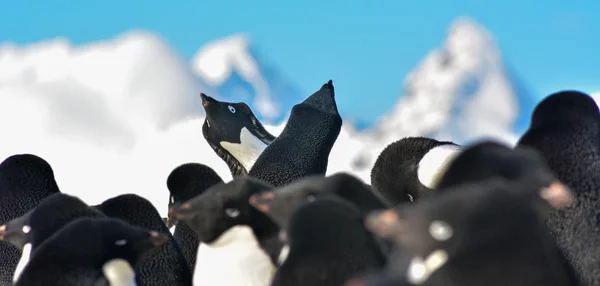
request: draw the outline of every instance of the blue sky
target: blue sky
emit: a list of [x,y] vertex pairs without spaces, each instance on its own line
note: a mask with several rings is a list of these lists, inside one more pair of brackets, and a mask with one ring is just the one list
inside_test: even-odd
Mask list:
[[[265,0],[239,1],[221,0],[217,1],[97,0],[40,0],[12,1],[0,3],[0,41],[11,41],[23,44],[64,35],[76,44],[111,38],[129,29],[146,29],[158,32],[187,59],[205,42],[237,32],[248,32],[263,55],[308,92],[315,90],[328,79],[333,78],[340,107],[344,112],[363,118],[370,118],[389,109],[401,92],[403,77],[433,48],[440,45],[452,20],[458,16],[470,16],[482,24],[495,35],[505,58],[536,96],[541,96],[562,88],[575,88],[590,92],[600,90],[600,1],[516,0],[490,1],[447,0],[429,1],[388,0],[376,1],[341,0],[321,1],[314,0],[292,1]],[[365,105],[365,100],[377,101]]]

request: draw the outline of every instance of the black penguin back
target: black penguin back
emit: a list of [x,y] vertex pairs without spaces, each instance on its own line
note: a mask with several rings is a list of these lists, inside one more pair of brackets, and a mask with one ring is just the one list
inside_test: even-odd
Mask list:
[[334,96],[334,88],[331,80],[322,86],[320,90],[314,93],[303,102],[293,107],[288,121],[283,131],[262,153],[253,166],[248,175],[262,180],[276,187],[285,185],[305,176],[322,174],[326,174],[329,154],[341,130],[342,119],[338,111]]
[[549,229],[586,285],[600,285],[600,239],[600,229],[598,229],[598,220],[600,212],[600,198],[598,192],[600,184],[600,158],[599,154],[600,136],[600,113],[594,100],[587,94],[576,91],[562,91],[550,95],[539,103],[534,110],[530,126],[518,142],[518,146],[526,146],[537,150],[545,159],[552,170],[560,180],[570,187],[575,194],[577,200],[571,207],[556,211],[548,217],[546,223]]
[[[220,176],[211,168],[205,165],[197,163],[186,163],[174,169],[167,179],[167,186],[171,195],[171,199],[169,203],[169,208],[176,204],[180,204],[192,199],[205,191],[212,186],[223,182]],[[173,236],[179,245],[188,263],[188,267],[193,271],[196,261],[198,246],[200,242],[198,235],[183,221],[178,221],[175,231]],[[177,218],[169,216],[170,221]]]
[[117,218],[123,220],[128,223],[164,234],[169,235],[169,241],[163,245],[159,246],[157,250],[144,257],[137,265],[135,269],[137,275],[136,279],[140,285],[191,285],[192,281],[192,274],[178,244],[173,237],[155,207],[146,199],[134,194],[125,194],[107,200],[96,207],[106,215],[113,218]]
[[[24,215],[38,205],[42,200],[51,195],[60,192],[55,180],[53,171],[49,163],[36,155],[28,154],[11,155],[0,164],[0,224],[3,224],[11,220]],[[9,243],[4,241],[0,241],[0,285],[10,285],[16,267],[19,261],[21,254],[17,248]]]

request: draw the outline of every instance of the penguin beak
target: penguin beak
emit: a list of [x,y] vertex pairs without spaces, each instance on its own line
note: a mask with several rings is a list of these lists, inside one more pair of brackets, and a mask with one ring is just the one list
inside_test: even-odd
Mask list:
[[268,215],[271,210],[271,206],[274,201],[275,197],[276,197],[274,192],[264,192],[264,193],[252,195],[249,200],[249,204],[258,210]]
[[183,204],[174,206],[169,209],[168,218],[169,221],[172,222],[179,219],[184,219],[192,217],[194,215],[194,211],[192,209],[191,203],[188,202]]
[[6,227],[7,229],[6,225],[1,225],[0,228],[0,240],[4,240],[4,236],[6,235]]
[[378,236],[385,239],[389,239],[393,237],[398,231],[402,229],[402,222],[394,209],[387,209],[389,210],[376,211],[369,213],[365,219],[365,226],[368,230],[372,232]]
[[561,209],[570,206],[575,202],[575,198],[573,193],[567,186],[560,182],[561,181],[556,180],[547,187],[543,188],[538,192],[541,198],[548,202],[549,205],[556,209]]
[[203,107],[206,109],[210,104],[210,102],[212,98],[203,93],[201,93],[200,96],[202,100]]
[[165,243],[169,240],[169,236],[166,234],[162,234],[155,231],[151,231],[150,234],[149,241],[154,247],[162,245]]

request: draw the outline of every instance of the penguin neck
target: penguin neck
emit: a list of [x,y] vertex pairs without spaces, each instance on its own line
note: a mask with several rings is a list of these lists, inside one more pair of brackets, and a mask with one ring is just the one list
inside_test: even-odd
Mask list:
[[422,157],[418,165],[417,175],[418,179],[422,185],[430,189],[434,189],[451,162],[458,155],[462,149],[461,146],[450,144],[437,146],[431,149]]
[[220,146],[228,152],[239,164],[245,168],[246,172],[250,170],[260,155],[265,150],[268,145],[262,141],[253,134],[245,127],[243,127],[240,132],[240,143],[234,143],[223,141],[220,142]]

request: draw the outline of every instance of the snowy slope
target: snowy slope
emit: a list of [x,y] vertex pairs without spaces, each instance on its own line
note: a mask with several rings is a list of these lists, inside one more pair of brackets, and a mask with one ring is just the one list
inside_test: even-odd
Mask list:
[[462,18],[453,22],[441,47],[433,50],[425,58],[405,79],[404,86],[405,92],[391,111],[384,115],[371,133],[373,142],[367,144],[355,160],[365,167],[356,166],[357,171],[369,169],[381,150],[391,142],[407,136],[427,136],[442,140],[450,140],[460,144],[464,144],[483,137],[495,138],[508,142],[515,142],[520,134],[528,125],[531,112],[537,101],[517,80],[516,76],[505,65],[495,41],[488,31],[472,20]]
[[208,43],[198,50],[191,61],[191,65],[196,75],[218,92],[223,100],[236,102],[241,101],[246,102],[254,111],[261,121],[270,124],[277,124],[287,117],[292,107],[306,98],[306,92],[302,91],[299,87],[283,76],[281,72],[277,70],[263,59],[257,49],[252,45],[249,37],[244,34],[236,34],[231,36]]

